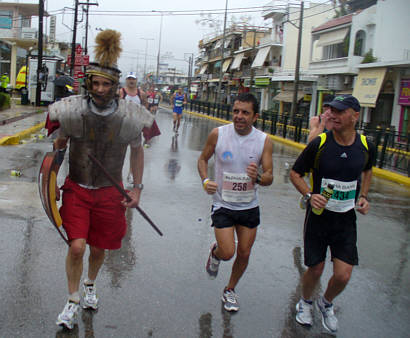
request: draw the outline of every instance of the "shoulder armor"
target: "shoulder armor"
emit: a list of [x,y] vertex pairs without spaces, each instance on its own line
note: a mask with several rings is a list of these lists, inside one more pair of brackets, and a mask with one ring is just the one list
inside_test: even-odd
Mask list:
[[63,99],[49,106],[49,117],[51,121],[58,121],[63,132],[66,136],[81,137],[83,133],[83,122],[82,115],[87,111],[88,107],[87,99],[80,95],[75,96],[70,96]]
[[150,128],[154,121],[154,117],[146,108],[141,105],[134,102],[123,99],[119,99],[118,103],[119,105],[119,110],[123,115],[124,117],[119,135],[120,135],[121,139],[129,141],[137,137],[141,132],[144,127]]

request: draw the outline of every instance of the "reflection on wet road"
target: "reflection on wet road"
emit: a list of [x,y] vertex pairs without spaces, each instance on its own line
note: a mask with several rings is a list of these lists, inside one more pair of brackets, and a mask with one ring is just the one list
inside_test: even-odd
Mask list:
[[[184,115],[178,136],[172,130],[172,117],[169,111],[162,109],[155,115],[162,134],[145,151],[144,190],[141,199],[141,206],[159,226],[165,237],[159,237],[135,210],[127,210],[128,231],[121,250],[108,253],[97,283],[101,306],[98,312],[81,311],[78,326],[71,333],[60,329],[53,324],[65,300],[66,290],[64,267],[66,247],[47,220],[37,196],[36,176],[42,154],[52,148],[49,141],[0,149],[2,159],[0,175],[0,213],[2,217],[0,244],[0,295],[4,311],[0,311],[0,337],[247,337],[328,337],[322,328],[319,315],[315,311],[313,328],[307,329],[295,323],[295,306],[300,296],[300,278],[304,271],[302,229],[304,215],[298,204],[299,195],[289,181],[289,172],[299,151],[280,144],[274,144],[274,184],[259,190],[262,220],[247,271],[237,287],[241,309],[236,315],[224,312],[220,299],[230,273],[231,263],[222,263],[217,280],[208,280],[204,268],[210,244],[214,237],[209,224],[210,197],[203,192],[196,167],[197,159],[209,133],[218,123],[208,120]],[[410,275],[409,252],[410,230],[410,191],[395,184],[375,178],[370,193],[372,208],[368,216],[358,215],[358,242],[360,265],[354,269],[351,282],[334,304],[340,325],[338,337],[407,337],[410,329]],[[22,169],[22,178],[10,178],[8,172],[18,164]],[[323,280],[327,280],[332,273],[328,258]],[[327,285],[321,284],[314,294],[319,295]],[[67,173],[67,160],[60,171]],[[123,172],[125,178],[129,167],[127,162]]]

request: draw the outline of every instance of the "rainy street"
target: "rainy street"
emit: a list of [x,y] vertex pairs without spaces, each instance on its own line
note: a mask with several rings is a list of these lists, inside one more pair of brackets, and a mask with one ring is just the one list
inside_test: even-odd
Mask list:
[[[314,325],[309,330],[295,322],[295,306],[300,296],[300,277],[304,270],[302,232],[304,213],[299,207],[299,194],[289,180],[289,170],[300,151],[278,143],[274,144],[274,181],[271,187],[260,187],[261,223],[248,268],[236,289],[241,309],[236,315],[225,312],[221,304],[222,291],[228,280],[232,262],[222,262],[217,279],[209,280],[205,271],[205,264],[214,235],[210,225],[211,198],[203,191],[196,164],[208,134],[218,124],[213,121],[184,114],[178,137],[172,131],[172,113],[166,109],[160,109],[155,117],[162,133],[145,152],[144,188],[140,205],[164,233],[163,237],[159,236],[135,210],[127,210],[128,231],[120,250],[108,252],[97,282],[100,305],[98,311],[81,310],[77,327],[71,331],[64,330],[54,324],[65,303],[67,292],[64,264],[67,247],[47,218],[38,196],[37,175],[44,154],[52,149],[50,139],[13,146],[1,147],[0,202],[0,277],[2,308],[0,315],[0,337],[233,337],[237,338],[262,337],[326,337],[318,312],[314,311]],[[410,330],[410,248],[410,190],[389,181],[373,178],[370,194],[372,211],[366,216],[358,214],[358,240],[359,262],[346,289],[335,301],[335,309],[339,322],[338,337],[408,337]],[[331,273],[329,256],[321,285],[315,294],[322,294]],[[68,168],[66,159],[58,179],[61,184]],[[21,170],[22,177],[9,176],[12,169]],[[129,165],[127,160],[122,174],[126,180]]]

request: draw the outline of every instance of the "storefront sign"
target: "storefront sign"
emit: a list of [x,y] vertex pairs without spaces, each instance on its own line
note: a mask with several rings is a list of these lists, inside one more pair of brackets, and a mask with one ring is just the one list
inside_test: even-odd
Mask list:
[[381,87],[383,83],[387,68],[370,68],[368,69],[360,69],[359,72],[357,81],[353,91],[353,95],[357,98],[361,105],[365,107],[375,107],[376,103]]
[[400,86],[399,101],[399,105],[403,105],[410,106],[410,79],[404,79],[406,80],[402,80]]

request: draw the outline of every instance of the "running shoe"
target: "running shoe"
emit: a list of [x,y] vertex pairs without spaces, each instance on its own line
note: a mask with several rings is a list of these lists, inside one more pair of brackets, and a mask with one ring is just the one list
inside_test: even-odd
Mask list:
[[225,287],[224,292],[222,297],[222,301],[224,305],[224,309],[228,311],[230,311],[237,312],[239,309],[238,297],[233,288],[227,289]]
[[302,299],[300,299],[300,300],[296,305],[296,312],[297,310],[296,317],[296,321],[300,324],[304,326],[312,326],[312,311],[313,305],[308,303]]
[[323,301],[323,297],[320,297],[316,302],[317,307],[320,312],[322,316],[322,324],[325,329],[332,333],[336,332],[338,329],[338,321],[335,315],[334,314],[334,309],[333,304],[327,304]]
[[77,320],[79,309],[80,308],[79,304],[72,301],[68,301],[65,306],[63,310],[58,316],[56,323],[57,325],[66,327],[68,329],[72,330],[77,323]]
[[98,307],[98,302],[99,300],[97,295],[96,290],[95,284],[92,284],[88,285],[84,283],[83,286],[83,303],[82,307],[85,309],[92,309],[96,310]]
[[217,243],[215,242],[211,245],[208,259],[206,265],[206,270],[210,279],[215,279],[218,273],[219,266],[220,262],[220,260],[216,258],[213,254],[214,249],[217,247]]

